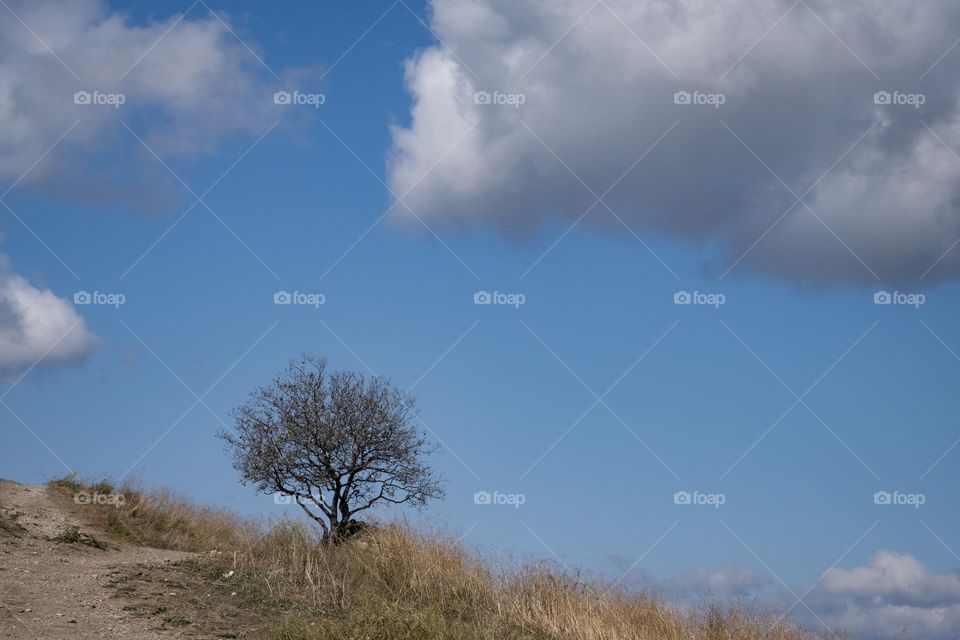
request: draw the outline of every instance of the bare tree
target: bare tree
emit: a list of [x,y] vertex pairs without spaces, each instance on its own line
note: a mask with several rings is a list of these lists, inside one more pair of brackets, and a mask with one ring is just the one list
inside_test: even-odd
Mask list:
[[412,424],[416,416],[414,399],[381,377],[368,378],[349,371],[326,373],[326,360],[307,356],[292,362],[271,383],[252,392],[246,404],[233,411],[236,431],[221,430],[218,436],[225,441],[244,484],[253,484],[259,492],[288,494],[320,525],[327,540],[339,541],[357,528],[356,515],[384,503],[421,505],[444,494],[440,481],[423,461],[436,447]]

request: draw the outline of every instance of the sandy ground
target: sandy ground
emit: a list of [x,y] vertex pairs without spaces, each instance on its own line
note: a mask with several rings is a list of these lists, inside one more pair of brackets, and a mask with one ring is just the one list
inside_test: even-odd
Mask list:
[[[176,630],[157,628],[155,621],[128,615],[122,608],[131,604],[108,588],[109,575],[140,564],[162,565],[191,557],[191,554],[118,544],[99,531],[91,530],[49,495],[46,487],[0,480],[0,516],[7,525],[0,529],[0,638],[50,640],[57,639],[118,638],[147,640],[179,637]],[[80,525],[80,532],[90,534],[107,543],[106,550],[85,544],[63,544],[48,540],[72,525]],[[178,594],[173,589],[157,596],[158,600],[175,599]]]

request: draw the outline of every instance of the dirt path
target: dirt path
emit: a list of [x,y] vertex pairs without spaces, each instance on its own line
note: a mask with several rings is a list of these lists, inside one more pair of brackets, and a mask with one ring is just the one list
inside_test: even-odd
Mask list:
[[[0,479],[0,638],[31,639],[70,639],[133,638],[147,640],[179,637],[176,630],[158,628],[154,620],[129,616],[123,608],[132,604],[108,588],[109,575],[141,564],[160,565],[189,558],[192,554],[113,543],[101,532],[88,529],[70,510],[65,508],[41,485],[26,485]],[[105,550],[81,542],[70,544],[48,540],[74,525],[80,525],[79,531],[107,543]],[[155,596],[160,600],[177,598],[177,590],[173,588]]]

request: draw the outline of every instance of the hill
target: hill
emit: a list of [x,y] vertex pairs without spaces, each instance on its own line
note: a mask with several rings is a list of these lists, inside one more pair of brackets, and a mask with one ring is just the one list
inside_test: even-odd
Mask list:
[[169,492],[84,483],[70,476],[41,486],[0,481],[0,636],[14,638],[261,638],[277,640],[416,639],[658,640],[802,640],[817,637],[770,617],[713,605],[694,612],[659,600],[648,594],[635,594],[537,564],[498,572],[445,536],[417,532],[396,524],[376,527],[337,547],[324,546],[310,526],[287,520],[266,524],[244,519],[224,510],[201,507]]

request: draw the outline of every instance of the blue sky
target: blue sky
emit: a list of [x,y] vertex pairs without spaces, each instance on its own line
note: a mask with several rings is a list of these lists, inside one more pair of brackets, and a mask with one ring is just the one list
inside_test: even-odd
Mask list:
[[[254,3],[208,3],[237,34],[219,33],[218,46],[251,80],[236,94],[267,105],[278,88],[324,94],[324,105],[278,108],[221,131],[175,101],[131,102],[111,111],[72,111],[61,122],[79,124],[19,182],[30,161],[6,164],[2,250],[11,273],[71,304],[77,291],[123,294],[123,305],[74,304],[90,342],[59,361],[4,359],[2,476],[34,483],[72,469],[85,477],[130,477],[252,514],[296,513],[241,486],[214,433],[251,391],[302,352],[326,356],[334,367],[381,373],[416,395],[424,424],[444,444],[434,463],[448,480],[448,496],[416,520],[455,531],[469,545],[560,561],[616,578],[640,557],[629,577],[669,583],[693,570],[746,567],[756,575],[750,586],[804,591],[830,570],[866,567],[879,550],[912,556],[932,575],[950,575],[960,563],[960,519],[956,508],[960,323],[952,255],[932,277],[920,279],[909,258],[861,270],[859,248],[868,263],[901,250],[893,244],[822,239],[793,219],[812,217],[798,207],[763,257],[732,265],[747,245],[728,240],[750,226],[707,231],[709,217],[735,216],[722,192],[771,190],[763,139],[736,127],[743,112],[727,116],[744,141],[736,161],[721,161],[710,174],[722,188],[701,194],[718,205],[705,219],[669,213],[674,194],[698,191],[688,175],[657,173],[680,153],[711,156],[715,147],[654,149],[635,169],[655,173],[660,191],[647,209],[624,212],[651,184],[611,192],[610,205],[628,224],[600,205],[571,228],[584,208],[561,216],[567,187],[601,194],[631,161],[620,159],[612,175],[583,172],[597,148],[564,161],[577,139],[558,144],[553,170],[566,177],[561,188],[542,168],[514,167],[533,184],[467,203],[484,185],[454,197],[442,158],[430,178],[414,185],[386,158],[425,142],[424,122],[444,120],[409,88],[431,86],[412,62],[462,37],[468,50],[477,43],[454,22],[455,8],[383,3],[286,5],[282,11]],[[205,5],[173,4],[159,13],[111,2],[94,21],[124,12],[127,27],[217,25]],[[830,164],[798,151],[812,166],[795,172],[788,154],[769,162],[801,194]],[[62,65],[37,47],[51,86],[76,91],[67,67],[83,69],[62,51]],[[521,508],[473,504],[480,490],[525,495]],[[724,116],[678,114],[676,134],[682,139]],[[723,494],[721,507],[674,504],[676,491]],[[877,490],[925,496],[922,507],[874,504]],[[922,306],[874,304],[878,290],[925,295]],[[473,304],[477,291],[523,294],[522,306]],[[276,291],[323,294],[319,306],[273,304]],[[723,295],[723,305],[674,304],[680,291]],[[53,19],[17,6],[41,39],[52,33]],[[393,195],[408,188],[423,224],[403,213]],[[522,126],[554,132],[547,120],[564,114],[534,112]],[[7,43],[32,36],[11,18],[3,33]],[[658,136],[654,125],[644,144],[622,155],[634,159]],[[930,85],[931,103],[937,90],[957,87],[949,76]],[[446,225],[444,208],[460,204],[463,216]],[[394,126],[412,133],[414,143],[399,143]],[[162,40],[146,57],[169,55]],[[827,221],[846,229],[845,211]],[[860,135],[853,124],[841,152]],[[65,125],[44,138],[52,145]],[[458,139],[451,129],[441,148]],[[778,125],[791,129],[789,111]]]

